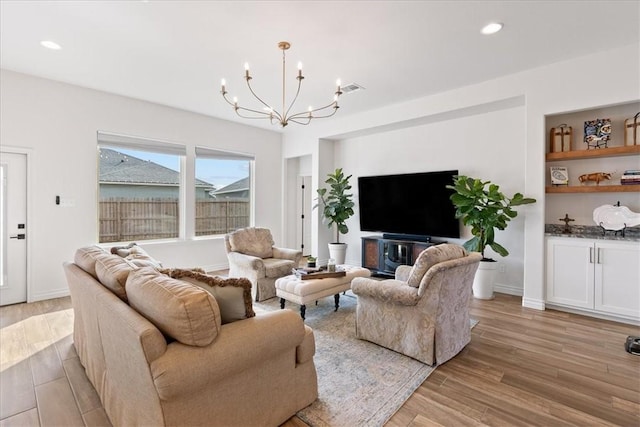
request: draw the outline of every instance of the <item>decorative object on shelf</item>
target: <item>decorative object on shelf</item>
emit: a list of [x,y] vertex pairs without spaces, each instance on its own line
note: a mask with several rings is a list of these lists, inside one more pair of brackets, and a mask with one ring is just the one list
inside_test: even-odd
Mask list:
[[624,142],[625,146],[637,145],[640,144],[640,111],[631,118],[626,119],[624,123],[625,133],[624,138]]
[[568,172],[566,167],[550,167],[551,181],[551,185],[568,185],[569,181]]
[[336,270],[336,263],[335,259],[331,258],[328,260],[327,267],[327,271],[330,272],[335,272]]
[[640,213],[635,213],[625,206],[620,206],[619,201],[616,205],[604,205],[600,206],[593,211],[593,221],[603,229],[603,236],[606,231],[610,231],[621,232],[623,237],[625,236],[625,228],[634,227],[640,225]]
[[337,168],[333,173],[328,174],[325,183],[331,187],[328,192],[326,187],[317,189],[319,203],[312,208],[314,209],[322,204],[322,212],[323,222],[331,229],[335,224],[336,235],[336,239],[334,243],[329,243],[330,258],[333,258],[337,264],[344,264],[346,255],[347,244],[339,242],[340,234],[346,234],[349,230],[346,222],[350,217],[354,215],[354,203],[352,199],[353,194],[347,192],[352,188],[349,182],[352,175],[345,176],[341,168]]
[[572,127],[565,124],[561,124],[557,126],[550,129],[550,153],[556,152],[571,151],[572,144],[573,140],[573,136]]
[[337,88],[334,94],[333,101],[327,105],[317,108],[310,107],[307,111],[289,114],[298,97],[304,77],[302,73],[302,63],[298,62],[298,70],[296,80],[298,80],[296,94],[287,108],[286,101],[285,79],[286,75],[286,60],[285,53],[291,46],[290,42],[283,41],[278,43],[278,47],[282,50],[282,111],[277,111],[272,105],[265,102],[254,92],[250,82],[252,78],[249,72],[249,65],[245,62],[245,74],[244,78],[250,92],[263,106],[262,110],[247,108],[240,106],[236,97],[231,101],[227,98],[226,83],[225,79],[222,79],[221,86],[221,93],[225,101],[234,108],[237,115],[243,118],[254,119],[266,119],[270,120],[271,124],[278,123],[284,128],[290,122],[308,126],[312,119],[332,117],[339,109],[338,98],[342,93],[340,80],[336,81]]
[[474,237],[463,244],[465,250],[480,252],[483,258],[473,283],[474,296],[479,295],[492,295],[496,269],[496,261],[485,257],[485,250],[487,246],[503,257],[509,254],[506,248],[495,241],[495,229],[504,230],[507,226],[509,221],[517,216],[517,212],[512,207],[537,202],[532,198],[526,198],[520,193],[516,193],[510,198],[506,196],[499,190],[499,186],[490,182],[461,175],[457,175],[454,180],[454,185],[445,186],[455,191],[450,198],[456,208],[455,217],[462,218],[464,226],[471,226],[471,232]]
[[584,126],[584,141],[587,145],[587,149],[592,148],[596,148],[607,147],[607,145],[611,135],[611,121],[608,117],[607,119],[597,119],[589,121],[585,121]]
[[634,169],[630,170],[625,170],[625,171],[621,177],[621,185],[639,185],[640,183],[640,169]]
[[566,213],[564,218],[559,219],[559,221],[561,221],[565,223],[564,229],[563,229],[562,233],[565,234],[571,234],[571,230],[569,224],[569,222],[572,222],[576,220],[569,217],[568,213]]
[[593,172],[595,173],[584,174],[579,176],[579,180],[581,184],[591,181],[592,181],[596,182],[596,186],[597,184],[598,186],[600,181],[609,180],[611,179],[611,173],[599,172]]
[[312,256],[308,256],[307,259],[307,267],[316,267],[316,263],[317,259],[316,258]]

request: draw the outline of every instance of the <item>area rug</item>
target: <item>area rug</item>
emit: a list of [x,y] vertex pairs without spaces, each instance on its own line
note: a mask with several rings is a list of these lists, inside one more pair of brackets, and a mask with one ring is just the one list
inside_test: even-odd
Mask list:
[[[313,427],[372,426],[381,426],[392,416],[435,369],[403,355],[355,337],[355,318],[356,298],[350,291],[340,296],[340,309],[334,313],[334,297],[329,297],[318,301],[318,305],[307,306],[305,323],[313,329],[316,342],[316,353],[314,359],[318,376],[319,398],[311,405],[297,413],[298,417]],[[256,311],[270,311],[280,309],[278,297],[273,299],[253,304]],[[299,312],[299,305],[287,303],[287,307]]]

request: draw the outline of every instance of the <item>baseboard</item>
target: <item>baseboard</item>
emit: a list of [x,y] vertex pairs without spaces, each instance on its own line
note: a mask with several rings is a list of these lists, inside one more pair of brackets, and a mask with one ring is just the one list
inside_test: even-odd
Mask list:
[[205,270],[206,272],[210,272],[224,270],[228,270],[230,265],[226,264],[213,264],[209,265],[206,265],[199,267]]
[[588,310],[581,310],[581,309],[552,304],[546,304],[546,308],[580,315],[618,322],[627,324],[636,325],[636,326],[640,325],[640,321],[633,319],[623,317],[615,316]]
[[523,296],[523,289],[519,287],[511,286],[503,284],[496,284],[498,283],[494,284],[494,291],[499,293],[518,296]]
[[36,293],[31,295],[28,302],[34,302],[38,301],[51,299],[65,297],[70,295],[68,288],[51,291],[40,293]]
[[543,300],[534,299],[523,297],[522,301],[522,305],[523,307],[535,309],[544,311],[545,309],[545,301]]

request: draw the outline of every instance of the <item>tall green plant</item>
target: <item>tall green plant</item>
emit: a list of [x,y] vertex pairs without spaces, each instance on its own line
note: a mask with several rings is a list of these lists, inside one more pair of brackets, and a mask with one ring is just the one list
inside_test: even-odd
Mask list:
[[341,168],[337,168],[334,173],[328,174],[325,183],[329,185],[329,189],[325,188],[317,189],[319,204],[322,204],[322,210],[323,222],[331,229],[335,224],[336,234],[336,243],[340,243],[339,238],[340,234],[345,234],[349,231],[346,222],[354,213],[353,209],[354,203],[352,200],[353,194],[346,192],[352,188],[348,181],[353,175],[345,176]]
[[463,244],[466,249],[470,251],[480,252],[485,260],[485,249],[488,245],[497,253],[505,258],[509,253],[506,248],[495,241],[495,229],[504,230],[510,220],[516,217],[517,213],[512,207],[537,202],[532,198],[526,198],[520,193],[516,193],[510,198],[506,196],[499,190],[499,186],[490,182],[461,175],[454,178],[454,184],[446,187],[455,191],[450,197],[456,209],[455,218],[462,218],[464,225],[471,226],[471,232],[474,237]]

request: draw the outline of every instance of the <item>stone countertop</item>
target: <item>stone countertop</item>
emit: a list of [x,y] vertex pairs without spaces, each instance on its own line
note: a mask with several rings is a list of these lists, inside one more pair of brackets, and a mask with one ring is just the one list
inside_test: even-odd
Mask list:
[[624,238],[621,231],[615,232],[616,231],[605,230],[598,226],[570,225],[571,233],[567,234],[563,233],[565,226],[563,225],[551,224],[545,224],[545,235],[548,236],[560,237],[583,238],[605,240],[614,240],[621,241],[640,242],[640,227],[633,227],[625,229]]

